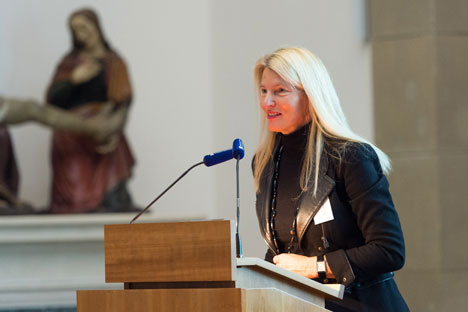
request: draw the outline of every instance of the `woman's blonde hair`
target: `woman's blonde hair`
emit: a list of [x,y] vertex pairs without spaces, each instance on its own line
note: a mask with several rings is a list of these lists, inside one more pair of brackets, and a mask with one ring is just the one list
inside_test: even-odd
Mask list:
[[[391,169],[390,161],[387,155],[374,145],[352,131],[347,122],[341,107],[339,99],[328,72],[320,59],[308,50],[300,47],[289,47],[280,49],[259,59],[256,64],[254,71],[255,86],[260,100],[260,89],[264,69],[268,68],[274,71],[283,79],[296,88],[303,89],[308,99],[311,122],[310,132],[306,146],[306,154],[303,161],[300,180],[300,185],[303,192],[308,190],[310,177],[314,172],[314,195],[316,194],[320,162],[320,158],[326,139],[334,139],[341,144],[341,148],[335,150],[342,151],[348,142],[360,142],[369,144],[375,151],[379,159],[383,171],[386,175]],[[268,130],[265,113],[262,111],[261,118],[262,123],[259,144],[255,156],[254,182],[257,193],[259,191],[260,178],[272,154],[277,133]]]

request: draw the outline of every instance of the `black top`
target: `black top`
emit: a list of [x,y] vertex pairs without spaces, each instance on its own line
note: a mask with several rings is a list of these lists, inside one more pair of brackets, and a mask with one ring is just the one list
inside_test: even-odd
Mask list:
[[103,102],[107,100],[107,89],[104,70],[102,70],[95,76],[89,80],[83,83],[75,85],[69,80],[61,81],[54,84],[51,88],[49,100],[49,103],[63,109],[72,109],[91,102]]
[[[308,136],[310,129],[310,124],[307,124],[289,135],[280,135],[280,143],[283,147],[279,168],[275,224],[275,228],[277,235],[277,241],[280,252],[286,252],[291,238],[290,231],[292,227],[301,194],[300,181],[301,172],[306,146]],[[291,252],[296,252],[297,244],[295,244]]]

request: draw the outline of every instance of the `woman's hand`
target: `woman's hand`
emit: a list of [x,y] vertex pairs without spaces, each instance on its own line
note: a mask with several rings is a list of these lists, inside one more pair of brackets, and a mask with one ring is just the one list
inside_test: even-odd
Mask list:
[[[313,279],[318,278],[317,267],[317,257],[310,257],[294,254],[290,254],[284,253],[274,257],[273,262],[278,266],[296,273],[308,278]],[[329,278],[335,278],[335,277],[328,264],[328,262],[326,262],[326,277]],[[326,261],[326,255],[324,260]]]
[[316,261],[318,257],[310,257],[294,254],[290,254],[284,253],[274,257],[273,261],[276,265],[280,267],[291,271],[301,275],[307,278],[313,279],[318,277]]

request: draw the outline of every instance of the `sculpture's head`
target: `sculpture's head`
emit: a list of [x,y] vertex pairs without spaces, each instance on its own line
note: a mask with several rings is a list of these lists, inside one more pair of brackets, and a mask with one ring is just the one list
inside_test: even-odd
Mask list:
[[101,28],[97,14],[93,10],[89,9],[82,9],[72,13],[69,19],[69,25],[72,36],[72,42],[74,51],[80,50],[84,48],[90,48],[94,47],[99,44],[103,44],[106,49],[110,50],[109,46]]

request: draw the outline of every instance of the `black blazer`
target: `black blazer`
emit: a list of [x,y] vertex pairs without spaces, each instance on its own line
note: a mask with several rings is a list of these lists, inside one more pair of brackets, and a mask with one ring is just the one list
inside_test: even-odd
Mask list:
[[[383,173],[377,156],[372,147],[366,144],[350,143],[340,161],[324,148],[321,159],[318,181],[317,195],[313,196],[313,177],[311,178],[309,190],[301,195],[297,220],[297,229],[300,253],[306,256],[326,255],[327,261],[338,282],[346,286],[345,300],[335,304],[355,307],[354,311],[407,311],[408,309],[395,284],[392,271],[400,269],[404,265],[405,252],[404,241],[399,219],[391,198],[388,181]],[[270,204],[274,166],[272,158],[267,165],[260,180],[260,192],[257,193],[256,210],[261,233],[269,248],[265,258],[270,262],[275,254],[269,224]],[[335,219],[319,225],[314,224],[313,219],[328,196]],[[276,155],[278,147],[277,143],[272,154]],[[324,244],[323,233],[329,245]]]

